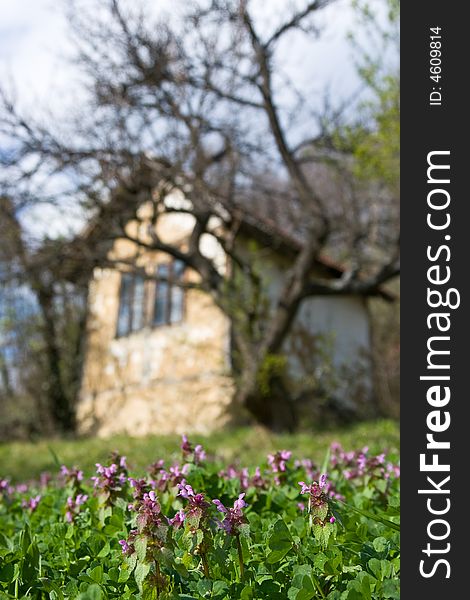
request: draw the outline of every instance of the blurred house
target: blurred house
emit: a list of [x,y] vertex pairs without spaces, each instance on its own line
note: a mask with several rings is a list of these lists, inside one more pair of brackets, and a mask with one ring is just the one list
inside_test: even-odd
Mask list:
[[[166,254],[146,251],[125,239],[117,239],[109,254],[110,259],[122,261],[120,269],[96,267],[90,289],[87,343],[78,414],[79,430],[105,436],[121,432],[137,435],[156,433],[208,432],[226,424],[234,387],[230,322],[207,293],[177,284],[198,281],[198,275]],[[372,368],[370,354],[370,324],[366,298],[357,296],[308,298],[302,305],[283,349],[288,358],[288,370],[292,387],[300,402],[312,389],[321,387],[347,411],[357,396],[370,397],[372,386]],[[289,256],[297,250],[300,242],[272,215],[242,211],[236,241],[240,250],[253,251],[252,244],[255,239],[270,290],[273,294],[281,284],[281,276],[289,264]],[[192,216],[166,213],[158,222],[157,231],[161,239],[185,247]],[[214,237],[204,234],[200,251],[214,257],[221,272],[229,267],[226,256]],[[326,259],[318,260],[316,270],[322,277],[337,278],[343,273],[339,267]],[[145,240],[148,235],[148,225],[135,221],[128,224],[128,232]],[[151,279],[156,274],[161,280]]]

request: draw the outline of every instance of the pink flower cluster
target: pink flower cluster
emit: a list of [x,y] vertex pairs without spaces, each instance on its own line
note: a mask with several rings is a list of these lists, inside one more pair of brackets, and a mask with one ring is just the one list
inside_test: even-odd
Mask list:
[[5,478],[6,479],[0,479],[0,496],[3,496],[8,498],[10,496],[14,493],[15,489],[10,483],[10,480]]
[[[328,500],[327,491],[328,487],[326,474],[322,474],[320,477],[318,482],[314,480],[311,484],[307,484],[303,481],[298,483],[301,487],[301,494],[308,494],[309,498],[308,503],[308,509],[309,513],[324,508],[328,506]],[[334,523],[336,518],[332,515],[329,519],[329,523]],[[324,525],[324,521],[317,519],[320,524]]]
[[28,509],[32,512],[34,512],[39,504],[40,501],[42,496],[41,495],[37,495],[33,497],[32,497],[27,500],[23,500],[21,504],[22,507]]
[[269,454],[267,458],[268,460],[268,465],[270,466],[273,473],[282,473],[286,471],[286,465],[287,461],[291,458],[293,452],[286,450],[282,450],[273,454]]
[[[320,472],[314,463],[309,459],[303,459],[301,460],[295,460],[294,466],[299,469],[303,469],[309,480],[318,481],[322,478]],[[344,500],[344,496],[338,493],[334,487],[334,484],[330,481],[325,480],[322,490],[326,495],[332,499]],[[301,503],[300,504],[299,509],[303,511],[305,506]]]
[[80,511],[80,506],[84,504],[87,501],[88,497],[86,494],[76,494],[78,495],[74,498],[71,496],[68,497],[66,505],[66,509],[65,517],[68,522],[72,523],[75,517]]
[[129,533],[127,540],[122,539],[118,542],[121,546],[123,555],[128,556],[132,555],[135,551],[134,543],[137,535],[138,535],[138,530],[133,528]]
[[181,483],[185,483],[185,476],[189,473],[190,466],[188,462],[181,467],[177,464],[175,464],[167,470],[162,465],[158,472],[154,475],[155,485],[160,491],[165,491],[176,486]]
[[332,467],[341,472],[344,477],[349,480],[361,479],[367,476],[371,477],[388,479],[391,477],[400,477],[400,466],[385,461],[385,454],[382,453],[376,456],[368,456],[369,449],[367,446],[358,451],[345,452],[340,444],[336,442],[331,445],[332,456],[330,460]]
[[191,443],[186,435],[182,435],[182,441],[180,447],[182,451],[184,460],[189,460],[191,457],[194,464],[199,464],[206,460],[206,453],[202,446],[203,445],[198,444],[193,448]]
[[271,472],[275,474],[274,481],[276,485],[280,485],[285,478],[286,468],[287,461],[291,458],[293,452],[286,450],[282,450],[273,454],[269,454],[267,458],[269,467],[271,468]]
[[241,490],[246,490],[251,487],[259,489],[264,489],[268,487],[266,479],[262,476],[260,466],[256,467],[254,475],[250,476],[248,468],[237,469],[234,465],[229,465],[226,470],[222,470],[218,473],[219,477],[226,479],[238,479],[240,482],[240,486]]
[[137,510],[138,514],[137,521],[140,533],[145,530],[152,532],[163,523],[160,504],[154,490],[144,494],[141,502],[135,506],[134,510]]
[[104,466],[99,463],[96,463],[96,469],[97,475],[90,478],[94,483],[95,490],[99,491],[108,497],[119,495],[127,483],[128,479],[126,460],[125,457],[119,457],[119,464],[114,462],[109,466]]
[[83,480],[83,471],[75,467],[69,469],[63,464],[60,469],[60,476],[65,484],[70,484],[78,488]]
[[233,508],[226,508],[219,499],[213,499],[213,504],[216,506],[217,510],[225,515],[223,521],[217,520],[217,524],[223,529],[225,530],[228,535],[239,535],[241,526],[247,522],[242,510],[247,506],[246,502],[244,501],[245,493],[242,493],[234,503]]

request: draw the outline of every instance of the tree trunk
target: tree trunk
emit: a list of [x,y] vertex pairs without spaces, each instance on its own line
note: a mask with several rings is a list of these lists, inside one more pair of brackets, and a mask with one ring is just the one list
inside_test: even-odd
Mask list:
[[64,387],[60,366],[61,357],[57,337],[57,333],[55,319],[55,313],[53,305],[53,292],[49,289],[45,288],[41,286],[36,292],[43,319],[43,339],[45,346],[45,352],[49,375],[49,383],[47,391],[50,412],[55,426],[58,430],[65,433],[75,431],[75,417],[68,396]]

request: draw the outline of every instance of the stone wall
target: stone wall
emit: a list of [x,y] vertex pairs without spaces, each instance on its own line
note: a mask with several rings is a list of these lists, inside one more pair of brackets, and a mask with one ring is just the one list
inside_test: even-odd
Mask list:
[[[80,398],[77,414],[80,432],[106,436],[118,433],[136,435],[159,433],[207,432],[223,425],[227,419],[227,409],[233,393],[233,384],[230,374],[229,335],[229,322],[207,294],[191,289],[186,291],[184,318],[182,322],[155,327],[148,327],[123,337],[116,338],[116,328],[119,305],[120,272],[110,269],[96,269],[90,290],[87,344]],[[112,257],[127,258],[135,256],[136,248],[132,243],[121,240],[116,243],[112,253]],[[135,259],[140,267],[154,267],[157,263],[169,259],[164,255],[145,253]],[[167,224],[166,232],[183,242],[187,229],[184,222],[176,220]],[[197,281],[197,275],[190,272],[186,275],[189,281]]]

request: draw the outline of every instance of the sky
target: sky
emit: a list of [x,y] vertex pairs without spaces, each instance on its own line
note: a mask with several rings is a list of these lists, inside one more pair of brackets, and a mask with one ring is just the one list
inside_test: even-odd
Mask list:
[[[0,79],[2,86],[15,90],[15,100],[19,106],[34,112],[39,106],[60,116],[79,97],[73,70],[65,61],[72,51],[61,0],[0,0]],[[346,40],[347,33],[355,28],[349,0],[339,0],[320,14],[320,21],[324,26],[321,37],[315,46],[304,45],[290,46],[288,39],[282,55],[289,73],[294,74],[297,80],[312,86],[312,95],[328,85],[336,96],[343,97],[353,92],[358,83],[352,63],[351,47]],[[81,220],[75,215],[56,214],[55,209],[42,207],[40,211],[26,215],[31,227],[40,232],[43,228],[50,235],[62,234],[65,228],[75,230],[81,227]],[[254,0],[255,16],[266,23],[275,22],[277,16],[293,6],[304,6],[306,0]],[[171,10],[171,0],[139,0],[150,6],[159,6]],[[315,73],[315,84],[311,83],[312,65]]]

